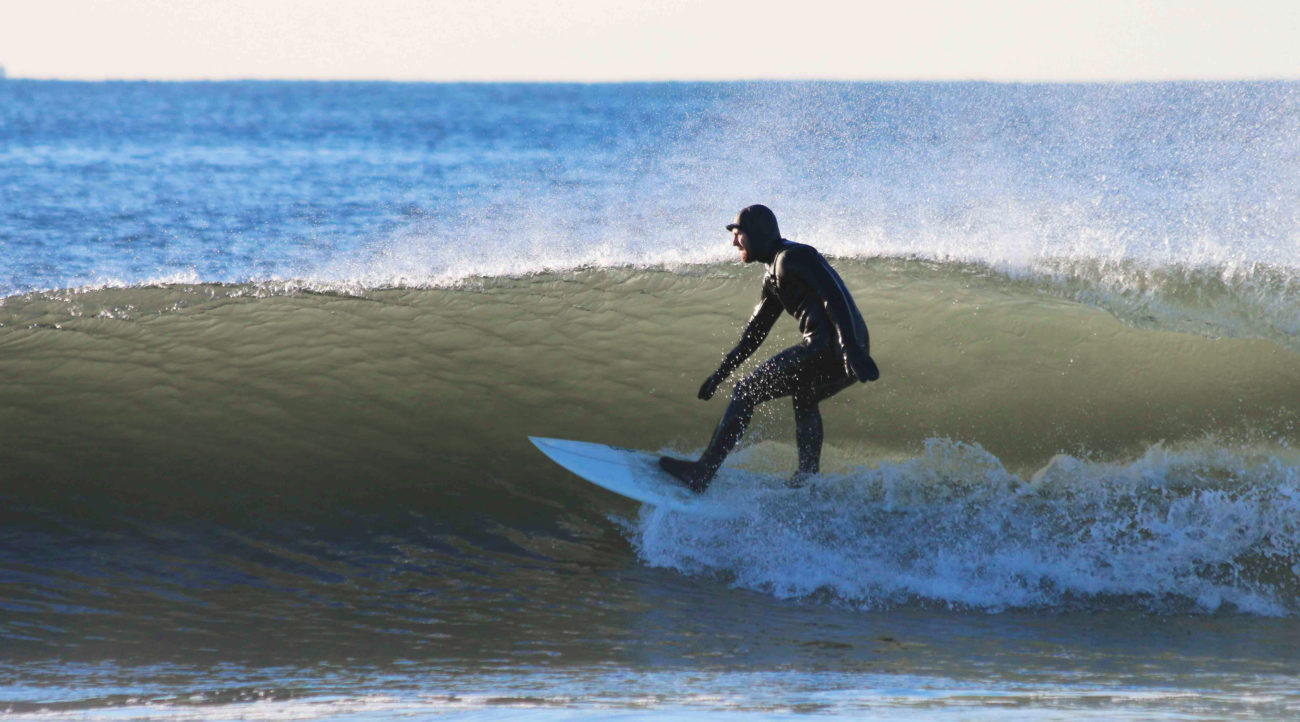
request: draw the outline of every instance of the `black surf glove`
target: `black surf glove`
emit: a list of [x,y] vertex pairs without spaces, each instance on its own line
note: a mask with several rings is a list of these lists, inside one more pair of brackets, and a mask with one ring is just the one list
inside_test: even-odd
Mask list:
[[707,379],[701,386],[698,393],[698,398],[707,401],[713,397],[719,385],[726,379],[729,374],[723,370],[719,369]]
[[862,382],[878,380],[880,374],[877,366],[863,348],[854,345],[843,348],[844,365],[846,373]]

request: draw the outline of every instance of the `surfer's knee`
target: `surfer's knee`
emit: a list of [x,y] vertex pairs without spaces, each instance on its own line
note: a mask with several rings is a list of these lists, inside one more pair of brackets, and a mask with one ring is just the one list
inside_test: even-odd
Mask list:
[[733,388],[732,399],[733,403],[742,403],[748,405],[753,405],[757,396],[757,392],[759,384],[752,375],[742,379],[735,384]]

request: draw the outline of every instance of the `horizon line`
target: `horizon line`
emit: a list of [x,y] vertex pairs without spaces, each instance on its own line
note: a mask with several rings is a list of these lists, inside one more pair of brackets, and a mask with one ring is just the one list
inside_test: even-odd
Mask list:
[[817,76],[709,77],[551,78],[508,77],[492,78],[427,78],[272,76],[205,77],[197,76],[163,77],[135,76],[99,77],[16,75],[4,72],[5,66],[0,63],[0,81],[123,83],[317,82],[322,83],[460,84],[603,85],[667,84],[790,83],[887,84],[926,84],[1077,85],[1186,83],[1247,83],[1300,82],[1300,72],[1293,76],[1247,75],[1214,77],[1194,76],[1150,76],[1112,77],[1108,76],[1060,78],[1044,77],[1004,78],[948,76],[944,77],[847,77]]

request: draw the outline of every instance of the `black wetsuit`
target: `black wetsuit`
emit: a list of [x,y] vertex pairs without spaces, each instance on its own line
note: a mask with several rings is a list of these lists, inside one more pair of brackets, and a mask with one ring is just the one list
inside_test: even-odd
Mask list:
[[700,389],[700,398],[709,399],[718,385],[759,348],[783,310],[798,320],[803,341],[773,356],[735,385],[729,406],[718,425],[706,452],[694,463],[664,457],[660,465],[699,492],[704,489],[743,434],[758,404],[785,396],[793,398],[800,475],[818,473],[823,434],[818,403],[859,381],[875,380],[880,375],[869,355],[869,339],[866,325],[844,283],[818,251],[809,246],[780,239],[762,249],[760,259],[767,264],[761,298],[734,349],[727,354],[721,366]]

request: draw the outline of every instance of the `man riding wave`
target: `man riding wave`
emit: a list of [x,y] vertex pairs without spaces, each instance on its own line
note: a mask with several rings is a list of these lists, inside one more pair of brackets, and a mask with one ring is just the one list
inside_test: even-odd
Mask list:
[[880,373],[871,356],[866,324],[841,278],[814,247],[782,239],[774,213],[764,205],[752,205],[742,209],[728,229],[744,263],[761,262],[767,266],[760,299],[736,346],[727,354],[719,368],[702,385],[697,396],[704,401],[710,399],[724,380],[760,347],[782,310],[797,319],[803,340],[768,359],[734,386],[731,400],[704,453],[696,462],[661,456],[660,467],[695,491],[704,491],[743,434],[757,405],[786,395],[793,398],[799,468],[791,481],[794,486],[819,471],[823,432],[819,403],[859,381],[875,381]]

